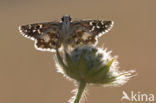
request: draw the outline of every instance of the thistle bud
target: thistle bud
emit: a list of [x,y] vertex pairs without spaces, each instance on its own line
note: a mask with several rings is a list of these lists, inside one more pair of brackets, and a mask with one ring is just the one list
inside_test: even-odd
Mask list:
[[117,86],[122,85],[128,81],[131,76],[132,78],[134,72],[135,72],[134,70],[126,71],[128,72],[122,71],[122,72],[118,70],[118,64],[117,57],[113,57],[111,56],[111,52],[106,50],[106,49],[104,50],[100,48],[96,48],[92,46],[81,46],[83,47],[78,47],[73,50],[70,52],[64,51],[64,56],[61,56],[58,51],[57,54],[57,60],[58,58],[57,66],[59,66],[59,71],[61,70],[63,74],[67,77],[75,80],[79,82],[80,81],[84,81],[89,84],[98,84],[106,86]]

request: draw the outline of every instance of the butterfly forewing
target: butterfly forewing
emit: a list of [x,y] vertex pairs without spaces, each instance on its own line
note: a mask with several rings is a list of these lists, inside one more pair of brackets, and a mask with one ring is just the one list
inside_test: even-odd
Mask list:
[[59,38],[58,32],[60,28],[60,23],[58,22],[48,22],[46,23],[40,23],[25,25],[20,26],[19,29],[21,33],[22,34],[26,37],[31,39],[34,40],[35,40],[35,47],[40,50],[46,50],[51,51],[51,50],[56,48],[56,42],[58,42],[58,38]]
[[85,44],[90,44],[92,45],[97,43],[97,37],[100,37],[101,36],[110,30],[111,30],[112,26],[113,28],[113,24],[114,22],[113,21],[109,21],[97,20],[81,20],[77,21],[74,21],[72,24],[72,25],[74,28],[75,29],[73,35],[73,40],[75,40],[76,45]]

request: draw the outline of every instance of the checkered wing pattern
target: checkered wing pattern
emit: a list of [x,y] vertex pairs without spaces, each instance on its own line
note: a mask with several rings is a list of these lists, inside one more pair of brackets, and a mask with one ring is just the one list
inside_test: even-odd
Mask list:
[[76,21],[72,22],[72,26],[74,27],[73,40],[74,40],[76,45],[90,44],[93,45],[91,44],[96,44],[97,42],[97,38],[101,36],[111,30],[113,26],[114,22],[112,21],[95,20],[94,20],[78,20],[80,21]]
[[[48,22],[44,23],[40,23],[25,25],[20,26],[19,29],[22,35],[26,37],[35,41],[35,45],[36,49],[46,51],[53,51],[56,47],[56,43],[59,42],[59,37],[58,32],[60,28],[60,23],[58,22]],[[59,44],[58,46],[60,46]]]

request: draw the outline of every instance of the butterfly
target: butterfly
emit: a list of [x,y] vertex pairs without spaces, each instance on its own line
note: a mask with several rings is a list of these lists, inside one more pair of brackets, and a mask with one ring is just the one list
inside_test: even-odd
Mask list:
[[67,15],[66,15],[61,18],[61,21],[56,21],[48,22],[38,23],[23,25],[19,26],[19,30],[21,34],[25,37],[26,37],[35,41],[34,45],[36,49],[43,51],[55,51],[56,48],[61,48],[63,44],[64,45],[67,45],[73,48],[78,46],[87,45],[96,45],[98,40],[96,39],[112,29],[114,23],[113,21],[103,20],[79,20],[71,21],[71,17]]

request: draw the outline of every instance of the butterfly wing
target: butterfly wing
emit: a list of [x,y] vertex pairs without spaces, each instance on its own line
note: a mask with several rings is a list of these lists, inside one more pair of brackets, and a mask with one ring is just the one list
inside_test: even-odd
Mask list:
[[[26,37],[35,41],[35,45],[36,49],[44,51],[53,51],[56,47],[56,43],[59,42],[59,34],[58,32],[60,27],[60,23],[58,22],[48,22],[44,23],[40,23],[25,25],[20,26],[19,29],[22,35]],[[60,46],[60,42],[59,45],[57,46]]]
[[112,29],[114,22],[112,21],[95,20],[80,20],[78,21],[74,21],[72,24],[72,25],[75,29],[74,32],[75,32],[73,36],[76,43],[79,44],[96,44],[97,42],[97,37],[100,37],[101,36]]

